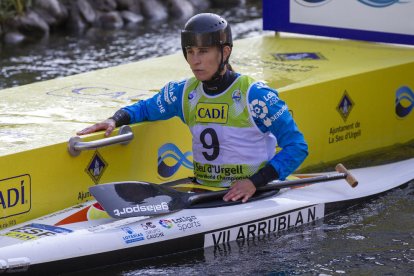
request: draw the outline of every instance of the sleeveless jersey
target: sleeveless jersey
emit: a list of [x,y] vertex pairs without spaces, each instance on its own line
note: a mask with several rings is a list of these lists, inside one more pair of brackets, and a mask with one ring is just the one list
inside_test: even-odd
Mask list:
[[227,90],[217,95],[211,96],[205,93],[202,87],[202,83],[194,78],[187,79],[184,89],[182,104],[184,121],[189,127],[192,134],[193,144],[194,173],[197,181],[204,185],[227,187],[235,180],[248,178],[255,173],[269,161],[275,155],[276,139],[273,135],[263,134],[256,125],[249,110],[248,95],[250,88],[254,82],[249,76],[239,76]]

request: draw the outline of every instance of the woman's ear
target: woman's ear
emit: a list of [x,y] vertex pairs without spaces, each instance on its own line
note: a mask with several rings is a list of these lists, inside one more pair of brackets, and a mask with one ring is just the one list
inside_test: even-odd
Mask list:
[[223,60],[228,60],[231,54],[232,48],[230,46],[226,45],[224,46],[223,47]]

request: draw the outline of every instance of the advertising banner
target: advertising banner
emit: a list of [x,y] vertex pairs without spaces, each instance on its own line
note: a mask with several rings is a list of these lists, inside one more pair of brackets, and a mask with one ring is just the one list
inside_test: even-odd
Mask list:
[[414,0],[350,0],[346,1],[340,0],[283,0],[277,1],[267,0],[263,0],[263,29],[270,30],[317,35],[362,40],[393,43],[408,44],[414,45],[414,17],[411,16],[414,12]]

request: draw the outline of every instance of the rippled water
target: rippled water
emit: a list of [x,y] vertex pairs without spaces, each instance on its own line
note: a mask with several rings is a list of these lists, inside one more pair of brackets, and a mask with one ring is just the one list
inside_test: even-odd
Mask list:
[[[269,235],[256,240],[241,242],[233,242],[228,246],[195,251],[149,260],[136,262],[89,272],[88,275],[229,275],[380,275],[414,275],[414,182],[405,189],[399,189],[357,208],[347,210],[326,219],[318,225],[276,235]],[[147,58],[174,53],[180,50],[179,31],[184,22],[171,21],[156,24],[152,23],[129,29],[117,30],[90,30],[84,34],[55,35],[40,43],[18,47],[0,47],[0,89],[60,77],[131,62]],[[261,32],[261,6],[249,5],[244,9],[231,9],[222,13],[231,22],[236,39],[256,35]],[[73,275],[85,275],[84,271]]]
[[[181,21],[165,21],[163,22],[149,22],[139,25],[133,25],[128,28],[117,30],[111,30],[91,29],[81,34],[56,34],[38,43],[16,47],[3,45],[0,49],[0,89],[31,83],[36,81],[52,79],[58,77],[71,75],[98,69],[132,62],[147,58],[171,54],[181,50],[180,41],[180,31],[185,22]],[[211,10],[224,16],[231,24],[235,39],[255,35],[262,29],[261,10],[260,1],[248,1],[244,9],[235,8],[224,11],[220,10]]]

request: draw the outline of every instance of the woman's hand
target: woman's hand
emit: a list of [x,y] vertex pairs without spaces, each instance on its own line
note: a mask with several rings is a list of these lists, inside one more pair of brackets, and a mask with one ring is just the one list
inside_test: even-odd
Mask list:
[[223,198],[224,201],[231,201],[229,200],[236,201],[242,199],[243,203],[247,202],[248,199],[253,196],[253,195],[256,191],[256,188],[250,179],[244,179],[242,180],[238,180],[234,182],[233,183],[229,190],[229,191]]
[[97,123],[78,132],[77,131],[77,135],[83,135],[88,134],[102,130],[105,130],[105,137],[108,137],[116,127],[115,120],[111,119],[106,119],[105,121],[98,123]]

